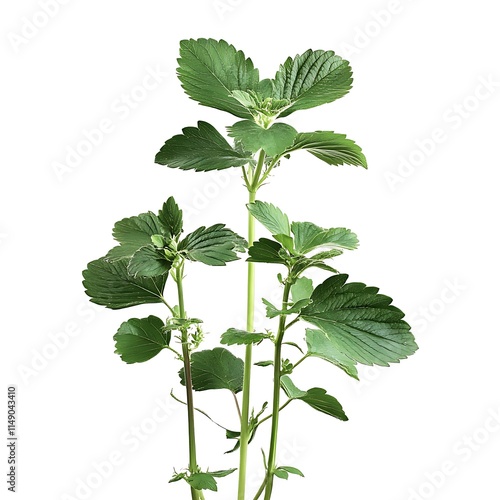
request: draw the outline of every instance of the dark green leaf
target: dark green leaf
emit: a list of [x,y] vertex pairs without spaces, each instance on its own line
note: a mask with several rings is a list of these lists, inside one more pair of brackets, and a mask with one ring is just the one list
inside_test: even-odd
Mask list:
[[[235,357],[231,352],[223,348],[214,348],[216,349],[194,352],[191,357],[192,379],[193,390],[202,391],[216,389],[227,389],[234,393],[238,393],[242,390],[243,376],[243,361],[239,358]],[[184,369],[179,372],[181,379],[181,383],[185,386]]]
[[308,353],[312,356],[321,358],[339,367],[352,377],[358,380],[358,373],[356,367],[356,362],[345,355],[336,348],[335,344],[331,342],[329,336],[324,332],[320,330],[306,329],[306,340],[308,348]]
[[178,250],[184,252],[187,258],[194,261],[202,262],[208,265],[219,266],[238,259],[236,252],[240,252],[244,250],[246,243],[242,238],[222,224],[217,224],[207,228],[203,226],[186,236],[178,245]]
[[196,490],[206,490],[217,491],[217,484],[213,476],[209,473],[196,473],[191,475],[187,478],[187,482],[191,485],[190,486]]
[[301,300],[308,299],[311,297],[313,290],[313,283],[311,279],[304,277],[300,277],[302,278],[298,278],[291,288],[291,293],[293,301],[297,302]]
[[391,298],[378,293],[378,288],[369,287],[362,283],[346,283],[348,276],[343,274],[329,278],[315,289],[311,297],[312,303],[302,310],[301,318],[321,329],[332,344],[335,351],[341,353],[354,361],[364,364],[386,366],[390,363],[404,359],[414,353],[418,348],[410,331],[410,327],[403,319],[404,313],[393,305]]
[[261,342],[265,339],[270,337],[269,335],[261,333],[254,333],[236,329],[235,328],[231,328],[221,335],[221,343],[227,345],[240,345],[257,344]]
[[87,268],[83,273],[84,280],[83,284],[86,290],[86,294],[91,298],[91,302],[113,309],[119,309],[147,303],[159,303],[163,301],[162,295],[168,275],[151,278],[135,278],[129,275],[127,268],[128,260],[119,260],[115,262],[109,262],[104,257],[89,263]]
[[173,197],[169,197],[167,201],[164,203],[162,208],[159,212],[158,217],[160,221],[168,230],[171,235],[176,237],[180,235],[182,231],[183,227],[183,217],[182,212],[179,208]]
[[366,158],[361,149],[355,142],[349,139],[343,134],[339,134],[328,131],[318,131],[309,133],[298,133],[294,143],[291,147],[286,150],[285,155],[294,151],[303,150],[307,151],[319,159],[330,165],[348,165],[361,166],[367,169],[367,163]]
[[274,80],[274,97],[280,99],[289,99],[293,104],[280,114],[281,117],[287,116],[295,111],[310,108],[331,102],[345,95],[350,90],[352,82],[352,72],[348,62],[337,56],[333,51],[309,50],[304,53],[293,58],[288,58],[278,71]]
[[289,398],[300,400],[304,402],[313,408],[328,415],[344,421],[348,420],[339,402],[332,396],[328,395],[324,389],[320,388],[313,388],[306,391],[302,391],[296,387],[288,376],[284,375],[281,379],[281,386]]
[[263,149],[267,155],[272,157],[277,156],[284,152],[287,148],[291,147],[294,142],[297,132],[294,128],[289,125],[282,123],[276,123],[268,128],[263,128],[254,121],[244,120],[234,124],[233,126],[227,128],[229,136],[240,141],[247,150],[253,153]]
[[173,262],[166,258],[164,250],[156,248],[151,245],[140,248],[134,253],[129,263],[128,268],[129,274],[135,277],[155,277],[165,275],[171,268]]
[[174,168],[179,168],[183,170],[210,171],[242,166],[252,161],[252,158],[232,148],[223,136],[209,123],[198,121],[198,127],[184,127],[182,135],[177,135],[166,141],[164,145],[156,155],[154,162]]
[[246,261],[253,262],[270,263],[287,264],[287,260],[283,256],[284,249],[279,243],[265,238],[261,238],[252,245],[249,249],[249,257]]
[[291,226],[292,233],[294,234],[295,250],[300,254],[305,254],[317,248],[342,249],[355,249],[358,245],[358,241],[357,236],[348,229],[344,228],[337,228],[325,229],[309,222],[293,222]]
[[124,219],[116,223],[113,230],[113,236],[121,245],[110,250],[106,257],[109,260],[115,260],[130,257],[141,247],[151,244],[153,235],[160,235],[164,233],[161,223],[157,216],[151,212],[140,214],[140,215]]
[[290,236],[290,225],[288,217],[277,207],[267,202],[255,201],[256,202],[246,205],[249,211],[255,219],[259,221],[272,235],[285,235]]
[[127,363],[134,363],[147,361],[155,356],[168,345],[168,335],[164,330],[164,326],[163,321],[159,318],[152,315],[147,318],[139,319],[133,318],[121,324],[120,328],[114,336],[116,350],[115,353],[119,354],[122,360]]
[[251,60],[245,58],[243,52],[237,51],[234,47],[223,40],[217,41],[212,39],[182,40],[180,46],[180,57],[178,61],[179,65],[177,72],[183,88],[189,96],[200,104],[228,112],[241,118],[251,118],[250,112],[231,95],[232,91],[237,90],[245,91],[250,90],[257,90],[259,85],[259,71],[255,69]]

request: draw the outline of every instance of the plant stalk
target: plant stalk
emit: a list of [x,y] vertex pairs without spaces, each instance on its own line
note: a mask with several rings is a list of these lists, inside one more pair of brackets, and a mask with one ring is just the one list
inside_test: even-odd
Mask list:
[[[191,360],[188,333],[188,329],[184,328],[181,331],[182,350],[185,376],[186,398],[188,418],[189,457],[189,470],[192,475],[198,472],[198,467],[196,453],[195,424],[194,415],[194,406],[192,385]],[[184,267],[182,263],[176,270],[176,279],[178,295],[179,309],[179,315],[180,319],[185,319],[186,315],[184,303],[183,282],[183,271]],[[204,496],[202,492],[191,487],[191,496],[192,500],[204,500]]]
[[[283,337],[286,330],[286,315],[281,315],[279,321],[279,325],[275,344],[274,367],[272,422],[270,444],[268,459],[268,464],[266,474],[267,479],[264,500],[270,500],[273,487],[274,471],[276,467],[276,458],[280,407],[281,373],[281,354]],[[284,287],[282,305],[284,311],[287,307],[291,285],[287,279]]]
[[[240,434],[240,456],[239,467],[238,500],[245,500],[248,445],[250,437],[249,421],[250,411],[251,371],[252,367],[252,344],[246,346],[245,354],[244,373],[242,396],[241,421]],[[255,268],[254,263],[248,261],[247,280],[247,309],[246,330],[253,333],[254,327],[255,303]],[[249,204],[255,201],[261,174],[264,165],[265,157],[265,152],[261,150],[256,168],[251,178],[245,176],[245,179],[249,194]],[[255,240],[255,218],[248,212],[248,243],[250,247]]]

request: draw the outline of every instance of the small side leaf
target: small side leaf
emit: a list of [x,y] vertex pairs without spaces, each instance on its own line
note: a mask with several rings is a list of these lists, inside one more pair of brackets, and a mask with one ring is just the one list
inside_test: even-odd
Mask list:
[[292,222],[291,229],[294,235],[295,249],[299,254],[305,254],[317,248],[338,249],[356,249],[359,243],[356,235],[351,230],[344,228],[337,228],[325,229],[309,222]]
[[311,279],[304,277],[300,277],[302,278],[298,278],[291,288],[291,293],[293,301],[296,302],[300,300],[308,299],[311,297],[313,290],[313,283]]
[[162,209],[159,211],[158,218],[162,224],[166,227],[171,235],[175,237],[179,236],[181,234],[183,227],[183,213],[179,208],[173,197],[169,197],[167,201],[163,205]]
[[237,329],[231,328],[221,335],[221,343],[225,345],[239,345],[258,344],[269,337],[269,335],[261,333],[255,333]]
[[213,476],[209,473],[203,473],[199,472],[201,473],[196,473],[191,475],[186,479],[189,484],[193,489],[198,490],[206,490],[217,491],[217,484]]

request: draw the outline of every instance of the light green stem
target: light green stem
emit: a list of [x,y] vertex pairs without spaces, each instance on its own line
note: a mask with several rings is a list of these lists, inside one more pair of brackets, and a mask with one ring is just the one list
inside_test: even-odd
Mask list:
[[[246,345],[245,357],[241,415],[240,442],[239,480],[238,487],[238,500],[245,500],[248,445],[250,437],[249,421],[250,409],[251,374],[252,364],[252,344]],[[248,261],[247,290],[247,313],[246,330],[253,333],[254,327],[255,303],[255,272],[254,263]],[[255,201],[260,179],[264,164],[265,158],[265,152],[262,150],[259,155],[258,162],[255,171],[251,177],[246,176],[245,179],[249,193],[249,204]],[[255,236],[255,220],[252,215],[248,212],[248,241],[249,247],[254,242]]]
[[[189,470],[191,474],[198,473],[198,467],[196,453],[195,424],[194,415],[194,406],[192,385],[191,362],[188,334],[187,328],[181,329],[182,350],[184,367],[188,421],[189,453]],[[183,267],[182,263],[176,270],[176,278],[178,295],[179,309],[179,315],[180,319],[185,319],[186,315],[184,302],[183,283]],[[204,500],[204,496],[202,492],[191,487],[191,496],[192,500]]]
[[[281,373],[281,351],[283,338],[286,328],[286,315],[281,315],[279,321],[279,325],[275,344],[274,367],[272,421],[269,455],[268,454],[267,479],[264,500],[270,500],[273,487],[274,471],[276,467],[276,458],[280,407]],[[287,279],[284,287],[282,305],[284,311],[287,307],[291,285]]]

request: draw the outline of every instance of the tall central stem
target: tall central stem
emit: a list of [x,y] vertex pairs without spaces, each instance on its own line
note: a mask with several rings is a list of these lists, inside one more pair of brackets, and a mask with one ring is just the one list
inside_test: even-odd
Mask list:
[[[278,432],[280,405],[281,375],[281,353],[283,337],[286,329],[286,315],[280,315],[278,331],[275,344],[274,365],[274,378],[272,418],[272,423],[270,445],[266,475],[267,477],[264,500],[270,500],[273,487],[274,471],[276,467],[276,459]],[[287,309],[291,284],[287,280],[284,287],[282,305],[283,310]]]
[[[192,475],[198,472],[198,467],[196,453],[195,424],[194,417],[194,406],[192,384],[191,363],[189,341],[187,328],[182,328],[181,333],[182,349],[185,379],[186,395],[188,419],[189,455],[189,470]],[[186,315],[184,302],[183,283],[183,271],[184,267],[182,263],[176,270],[176,278],[178,295],[179,309],[179,315],[180,319],[185,319]],[[202,492],[191,487],[191,496],[192,500],[204,500],[204,496]]]
[[[245,500],[246,480],[247,458],[250,435],[249,421],[250,411],[250,400],[252,357],[252,344],[246,345],[243,383],[240,437],[240,458],[239,469],[238,500]],[[255,270],[254,263],[248,261],[247,280],[247,309],[246,330],[253,333],[254,327],[255,303]],[[253,203],[255,200],[265,160],[265,152],[262,150],[259,155],[257,165],[247,185],[249,196],[249,203]],[[255,220],[249,211],[248,216],[248,243],[250,247],[253,243],[255,238]]]

